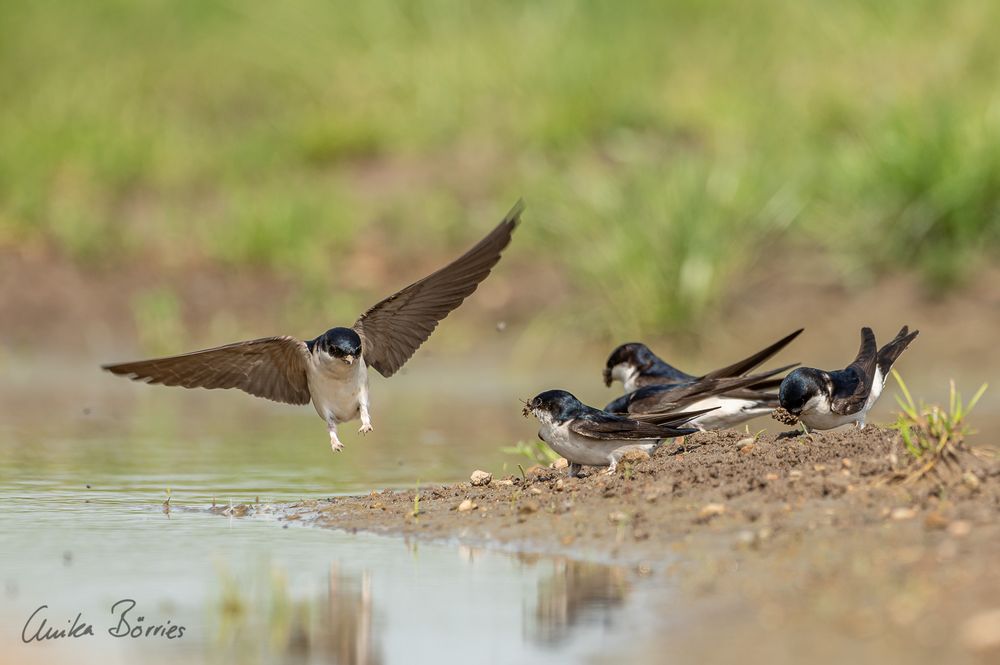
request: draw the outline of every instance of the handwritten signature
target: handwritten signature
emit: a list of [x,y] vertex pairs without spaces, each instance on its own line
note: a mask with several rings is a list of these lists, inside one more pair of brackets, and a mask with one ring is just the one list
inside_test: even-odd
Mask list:
[[[111,636],[117,638],[164,638],[170,640],[182,638],[186,629],[183,625],[175,624],[169,619],[164,623],[146,623],[146,617],[135,613],[131,615],[137,604],[134,599],[122,599],[112,605],[111,614],[115,622],[106,632]],[[47,605],[42,605],[29,616],[22,630],[21,638],[24,643],[37,642],[67,638],[95,637],[94,625],[84,620],[80,612],[74,619],[66,619],[62,624],[46,616]]]

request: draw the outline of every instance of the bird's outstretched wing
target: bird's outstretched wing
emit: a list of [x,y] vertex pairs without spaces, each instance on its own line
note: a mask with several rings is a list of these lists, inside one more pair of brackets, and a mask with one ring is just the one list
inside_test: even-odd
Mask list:
[[830,372],[834,380],[834,392],[830,410],[841,415],[853,415],[862,409],[867,401],[872,388],[878,357],[878,352],[875,336],[871,328],[865,327],[861,331],[861,346],[855,359],[843,372]]
[[500,258],[502,250],[508,245],[524,208],[523,202],[519,200],[498,226],[465,254],[441,269],[377,303],[363,314],[354,325],[354,329],[362,339],[364,359],[386,378],[395,373],[429,337],[439,322],[462,303],[489,274]]
[[307,404],[311,400],[306,371],[310,357],[306,342],[287,336],[281,336],[245,341],[176,356],[101,366],[107,371],[147,383],[190,388],[237,388],[253,395],[280,402],[295,404]]

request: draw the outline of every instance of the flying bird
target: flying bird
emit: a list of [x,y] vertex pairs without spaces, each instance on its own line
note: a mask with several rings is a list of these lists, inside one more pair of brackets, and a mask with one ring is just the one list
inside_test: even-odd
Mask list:
[[632,417],[609,413],[584,404],[569,392],[562,390],[549,390],[539,394],[524,404],[523,416],[532,415],[540,422],[539,438],[569,462],[569,476],[577,476],[582,465],[609,467],[607,474],[613,474],[620,459],[628,450],[640,450],[650,453],[665,439],[695,433],[697,429],[677,427],[705,411],[669,412]]
[[373,431],[369,409],[368,366],[388,378],[399,370],[434,330],[439,322],[471,295],[499,261],[524,210],[523,201],[518,201],[497,227],[471,249],[451,263],[375,304],[362,314],[351,327],[333,327],[314,339],[302,340],[289,336],[266,337],[169,357],[104,365],[106,371],[148,383],[189,388],[235,388],[269,400],[299,405],[312,403],[319,416],[326,422],[332,451],[339,452],[344,447],[337,435],[337,425],[359,417],[361,434]]
[[797,365],[793,364],[756,375],[757,381],[740,381],[721,393],[717,389],[719,380],[745,378],[748,373],[775,355],[804,331],[799,329],[763,349],[740,361],[700,376],[691,375],[666,363],[642,343],[630,343],[619,346],[608,357],[603,373],[604,382],[608,387],[616,380],[623,382],[627,394],[607,406],[606,411],[637,413],[660,410],[662,402],[674,402],[680,396],[711,391],[713,395],[706,395],[705,400],[691,403],[692,408],[716,408],[688,424],[701,430],[723,429],[736,426],[751,419],[768,413],[778,406],[778,388],[782,379],[772,377]]
[[920,332],[911,332],[904,325],[895,338],[880,349],[877,348],[875,336],[871,328],[865,327],[861,329],[861,345],[855,360],[843,370],[828,371],[807,367],[797,368],[782,380],[779,392],[781,408],[797,419],[808,429],[828,430],[853,422],[863,429],[869,411],[880,397],[890,370],[898,357]]

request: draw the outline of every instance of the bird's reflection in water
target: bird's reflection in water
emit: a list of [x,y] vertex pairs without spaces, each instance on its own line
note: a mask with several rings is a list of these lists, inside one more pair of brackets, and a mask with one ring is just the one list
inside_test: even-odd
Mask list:
[[575,628],[586,626],[610,626],[616,608],[624,604],[630,590],[627,571],[622,568],[561,558],[556,558],[553,572],[539,582],[535,615],[526,615],[526,632],[531,640],[547,645],[558,645],[568,637]]
[[382,662],[379,646],[374,637],[374,606],[370,571],[344,573],[335,562],[330,568],[324,597],[293,598],[288,591],[284,572],[272,570],[270,590],[244,589],[233,580],[224,578],[216,645],[228,661],[251,664],[276,662],[301,664],[334,663],[341,665],[377,665]]

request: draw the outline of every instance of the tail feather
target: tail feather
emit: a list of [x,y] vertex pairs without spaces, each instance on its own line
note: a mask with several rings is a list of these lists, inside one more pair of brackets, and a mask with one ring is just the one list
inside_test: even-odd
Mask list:
[[919,333],[918,331],[909,332],[908,326],[904,325],[899,332],[896,337],[879,349],[877,355],[877,363],[883,377],[887,376],[892,366],[897,359]]

